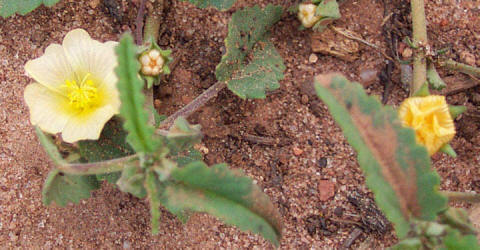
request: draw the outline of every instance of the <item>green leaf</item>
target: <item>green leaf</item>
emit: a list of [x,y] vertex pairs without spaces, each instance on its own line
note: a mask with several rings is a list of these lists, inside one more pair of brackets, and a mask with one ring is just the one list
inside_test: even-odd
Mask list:
[[268,240],[277,245],[281,235],[282,227],[279,213],[266,195],[248,178],[237,172],[232,171],[228,169],[227,165],[223,164],[216,165],[210,168],[202,162],[189,163],[185,168],[178,168],[173,171],[171,176],[176,182],[168,183],[162,198],[162,202],[172,213],[177,214],[186,211],[206,212],[218,217],[223,220],[228,224],[235,225],[242,230],[247,230],[260,234]]
[[348,141],[358,153],[358,161],[366,176],[367,186],[374,192],[376,202],[390,221],[394,224],[398,237],[402,239],[407,236],[409,230],[412,217],[430,221],[434,220],[439,212],[446,208],[447,199],[437,191],[440,180],[438,174],[431,170],[430,159],[425,148],[417,144],[415,140],[415,134],[412,129],[403,127],[397,117],[396,111],[390,106],[382,106],[376,98],[369,97],[359,83],[351,83],[341,75],[330,74],[316,77],[315,87],[319,96],[328,107],[330,112],[341,128]]
[[201,152],[193,148],[189,148],[184,154],[177,155],[175,159],[174,159],[179,167],[183,167],[190,163],[203,160],[203,156],[202,156]]
[[153,171],[149,170],[146,174],[145,184],[145,188],[148,194],[149,201],[150,205],[151,219],[151,223],[152,233],[156,236],[159,232],[159,221],[161,214],[159,209],[160,203],[160,193],[163,191],[159,182],[158,179]]
[[463,235],[457,230],[453,230],[453,229],[448,232],[444,239],[444,244],[446,248],[446,249],[457,250],[476,250],[480,249],[476,236],[471,234],[467,235]]
[[321,17],[321,18],[313,27],[313,29],[319,31],[323,31],[324,28],[333,21],[340,18],[341,16],[339,9],[338,3],[334,0],[323,0],[317,6],[315,15]]
[[24,15],[32,11],[38,7],[43,4],[48,7],[50,7],[60,1],[58,0],[0,0],[0,16],[1,16],[5,18],[13,15],[16,13],[20,13],[18,14]]
[[[195,5],[200,8],[204,8],[212,6],[220,10],[226,10],[232,7],[236,0],[188,0],[188,3],[189,2]],[[187,1],[187,0],[180,0],[183,1]]]
[[78,203],[81,199],[85,199],[90,197],[90,192],[100,187],[99,183],[94,175],[85,176],[79,175],[70,175],[61,173],[58,169],[55,169],[50,172],[45,181],[44,186],[42,192],[42,200],[45,205],[49,205],[53,201],[60,206],[66,206],[69,202]]
[[390,248],[393,250],[416,250],[423,249],[421,240],[418,238],[408,238],[401,241],[395,245]]
[[130,34],[125,34],[118,45],[115,50],[118,57],[118,65],[115,70],[118,78],[118,82],[117,86],[119,90],[121,102],[120,114],[125,120],[124,127],[128,132],[127,140],[136,152],[154,152],[158,144],[154,137],[154,128],[148,125],[148,115],[144,109],[145,96],[142,93],[143,83],[138,76],[140,65],[136,56],[136,47],[133,43],[133,39]]
[[124,168],[120,177],[117,181],[117,185],[121,191],[130,193],[135,196],[139,198],[144,198],[147,193],[144,186],[145,175],[139,171],[139,167],[135,166],[128,166]]
[[201,138],[202,138],[201,129],[200,125],[191,125],[187,122],[185,118],[180,117],[175,120],[173,125],[170,129],[167,136],[169,146],[171,154],[175,154],[189,148],[194,144],[200,142]]
[[457,155],[455,151],[451,146],[450,144],[447,144],[443,145],[440,149],[440,151],[445,153],[450,156],[455,158],[456,156],[457,158]]
[[285,68],[283,61],[273,45],[268,38],[268,30],[280,19],[282,12],[282,6],[275,6],[270,4],[263,10],[256,6],[235,12],[229,24],[228,36],[225,40],[226,52],[216,69],[216,76],[219,81],[223,81],[227,83],[229,89],[242,98],[265,98],[265,91],[277,89],[280,86],[278,81],[283,79],[283,72]]
[[467,110],[467,107],[462,105],[449,105],[449,110],[450,114],[452,117],[452,119],[455,119],[461,114]]
[[[87,140],[79,141],[78,144],[80,155],[88,162],[98,162],[130,155],[135,153],[126,140],[127,133],[122,127],[122,122],[118,118],[113,118],[105,125],[98,140]],[[99,180],[106,180],[111,183],[116,183],[121,174],[118,171],[117,173],[113,173],[98,175],[97,176]]]
[[442,80],[435,67],[433,63],[429,62],[428,64],[427,73],[427,80],[432,88],[436,90],[440,90],[446,87],[446,83]]

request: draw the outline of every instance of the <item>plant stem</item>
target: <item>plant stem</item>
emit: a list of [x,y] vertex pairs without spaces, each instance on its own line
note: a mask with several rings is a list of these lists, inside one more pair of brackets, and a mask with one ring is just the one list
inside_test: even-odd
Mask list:
[[208,102],[209,100],[218,95],[219,92],[227,86],[225,82],[217,82],[205,91],[195,99],[191,102],[178,111],[171,115],[160,124],[158,131],[162,129],[169,129],[173,124],[176,119],[181,116],[186,118],[196,111]]
[[445,191],[441,191],[441,193],[447,197],[449,201],[463,202],[474,203],[480,203],[480,194],[472,193],[461,192]]
[[66,164],[62,164],[58,165],[58,169],[62,172],[67,174],[86,175],[99,174],[110,173],[120,171],[124,168],[127,162],[132,161],[138,159],[138,155],[133,155],[115,159],[105,161],[90,163],[82,163]]
[[[148,9],[147,17],[146,18],[143,38],[143,42],[149,43],[151,41],[157,41],[159,35],[160,23],[164,8],[164,0],[155,0],[152,7]],[[154,99],[153,86],[150,88],[146,88],[144,91],[146,101],[145,104],[145,108],[149,109],[150,106],[154,107]],[[149,124],[155,124],[155,120],[154,116],[155,108],[153,108],[149,116]]]
[[137,45],[141,45],[143,42],[142,31],[144,23],[143,20],[144,20],[145,8],[145,1],[147,0],[141,0],[137,15],[135,22],[136,27],[135,30],[135,37],[136,43]]
[[413,42],[418,48],[415,53],[413,61],[413,80],[410,87],[410,96],[417,92],[426,81],[427,63],[425,57],[424,45],[425,47],[428,42],[427,37],[426,22],[424,4],[424,0],[411,0],[412,18]]
[[475,67],[465,64],[457,62],[451,59],[450,59],[446,61],[441,65],[448,69],[458,71],[469,75],[473,75],[475,77],[479,78],[480,76],[480,68]]

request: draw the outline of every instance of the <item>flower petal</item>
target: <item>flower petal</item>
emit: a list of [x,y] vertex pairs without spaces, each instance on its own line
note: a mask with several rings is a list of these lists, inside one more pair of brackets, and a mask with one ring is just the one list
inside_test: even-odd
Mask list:
[[28,61],[25,65],[25,71],[33,78],[39,83],[43,85],[53,91],[56,91],[60,93],[59,87],[65,83],[65,80],[71,78],[73,75],[73,71],[67,58],[63,47],[57,44],[50,44],[46,49],[44,55],[36,59]]
[[65,142],[72,143],[81,140],[94,140],[98,139],[105,124],[116,112],[114,108],[110,105],[106,105],[93,110],[87,113],[81,113],[71,118],[66,125],[62,132],[62,137]]
[[43,131],[54,134],[62,131],[71,117],[75,115],[75,111],[70,109],[69,100],[64,96],[52,91],[43,85],[36,83],[27,86],[24,93],[24,98],[30,110],[30,120],[33,125],[38,125]]
[[77,74],[80,79],[85,74],[90,73],[95,78],[101,81],[100,85],[105,83],[114,85],[116,82],[116,78],[114,73],[114,69],[117,64],[116,56],[114,49],[117,43],[112,41],[104,43],[100,43],[99,41],[93,40],[85,30],[81,29],[75,29],[66,34],[62,44],[68,59],[73,69]]

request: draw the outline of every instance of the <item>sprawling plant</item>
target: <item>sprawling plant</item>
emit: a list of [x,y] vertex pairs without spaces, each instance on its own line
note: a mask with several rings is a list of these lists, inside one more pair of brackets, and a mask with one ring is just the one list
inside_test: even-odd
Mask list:
[[359,83],[352,83],[342,76],[333,74],[315,77],[315,88],[318,95],[328,107],[330,112],[342,129],[349,143],[354,147],[358,154],[358,161],[366,177],[366,184],[374,192],[376,203],[393,224],[400,241],[394,248],[403,249],[435,249],[439,248],[454,249],[479,249],[473,229],[464,210],[447,207],[447,198],[438,191],[440,180],[439,176],[431,167],[429,155],[426,147],[417,144],[414,130],[404,126],[402,121],[398,118],[396,110],[389,106],[382,106],[380,102],[373,97],[369,97]]

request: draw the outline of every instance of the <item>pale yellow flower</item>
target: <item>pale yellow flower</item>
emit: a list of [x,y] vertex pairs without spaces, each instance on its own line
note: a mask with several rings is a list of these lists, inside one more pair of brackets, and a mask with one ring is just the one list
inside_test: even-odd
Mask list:
[[308,3],[310,4],[300,4],[299,6],[298,17],[302,24],[305,28],[309,28],[315,25],[321,18],[320,16],[315,16],[317,6],[314,4]]
[[164,59],[158,50],[154,49],[151,50],[143,54],[139,59],[141,63],[141,71],[144,75],[151,76],[156,76],[162,73],[165,61]]
[[444,96],[440,96],[430,95],[432,96],[420,97],[412,97],[405,99],[399,108],[398,113],[403,125],[413,128],[416,133],[416,139],[418,143],[424,145],[427,149],[430,155],[432,155],[438,151],[441,147],[453,139],[455,132],[454,122],[450,114],[449,109]]
[[30,110],[30,119],[32,124],[40,127],[43,131],[54,134],[61,132],[63,140],[70,143],[86,139],[98,139],[104,125],[113,115],[119,113],[120,101],[118,91],[116,87],[117,78],[114,71],[117,64],[114,48],[117,43],[113,42],[101,43],[92,39],[86,31],[81,29],[76,29],[69,32],[65,37],[62,44],[51,44],[46,49],[44,55],[36,59],[28,61],[25,66],[26,72],[37,82],[27,86],[24,93],[25,100]]

